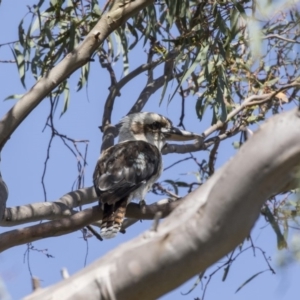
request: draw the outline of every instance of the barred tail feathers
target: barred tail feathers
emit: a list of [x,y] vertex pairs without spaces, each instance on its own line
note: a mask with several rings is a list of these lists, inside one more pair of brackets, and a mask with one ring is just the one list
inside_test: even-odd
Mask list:
[[112,205],[104,204],[103,215],[100,234],[104,239],[109,239],[115,237],[120,230],[125,216],[127,204],[127,199],[125,198]]

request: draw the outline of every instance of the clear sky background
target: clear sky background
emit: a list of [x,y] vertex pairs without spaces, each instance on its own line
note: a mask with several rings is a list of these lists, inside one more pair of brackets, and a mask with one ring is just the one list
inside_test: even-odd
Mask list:
[[[40,250],[45,249],[54,258],[48,258],[43,252],[31,251],[28,262],[25,245],[12,248],[0,254],[0,275],[12,299],[19,299],[32,292],[30,272],[41,280],[41,286],[46,287],[61,280],[60,270],[65,266],[71,275],[83,268],[86,256],[88,265],[93,262],[121,244],[135,237],[151,226],[151,222],[143,220],[128,229],[125,235],[120,234],[114,239],[100,242],[95,238],[90,238],[86,244],[80,231],[64,236],[33,242],[34,247]],[[224,299],[243,300],[262,299],[266,300],[287,299],[299,299],[300,270],[299,264],[294,261],[281,269],[278,264],[278,256],[282,254],[277,251],[275,233],[261,216],[251,234],[252,239],[257,247],[260,247],[271,260],[271,265],[276,271],[276,276],[268,271],[257,277],[236,294],[235,292],[241,284],[253,275],[268,268],[261,253],[250,250],[242,254],[232,266],[225,282],[222,283],[223,269],[213,276],[207,290],[205,299]],[[8,207],[44,201],[41,180],[50,133],[49,128],[42,132],[49,110],[49,99],[44,99],[15,132],[7,143],[1,155],[1,173],[9,189],[9,196],[7,204]],[[92,66],[88,88],[76,94],[79,72],[73,73],[70,79],[71,100],[69,109],[63,117],[59,118],[63,105],[61,100],[55,119],[55,126],[62,133],[76,139],[86,139],[90,141],[88,150],[85,187],[92,186],[92,175],[99,152],[102,136],[98,128],[101,123],[104,103],[108,94],[110,80],[107,72],[95,61]],[[77,175],[76,159],[57,137],[51,146],[50,159],[45,179],[48,201],[52,201],[69,192]],[[36,3],[30,0],[16,2],[4,0],[0,7],[0,44],[18,39],[18,23],[27,11],[26,5]],[[22,94],[26,92],[20,82],[16,66],[12,64],[0,63],[0,114],[1,118],[14,104],[15,100],[3,101],[9,94]],[[146,81],[146,75],[142,74],[125,87],[121,92],[121,97],[117,98],[112,121],[116,123],[125,115],[134,103]],[[181,101],[177,96],[168,106],[165,100],[159,108],[160,91],[152,96],[144,111],[153,111],[168,116],[177,126],[181,111]],[[189,97],[186,102],[186,116],[184,122],[187,130],[200,133],[210,126],[210,115],[200,123],[195,114],[195,98]],[[190,182],[197,180],[193,172],[197,171],[197,165],[191,161],[187,161],[165,172],[161,179],[178,179]],[[203,296],[201,284],[189,295],[183,296],[193,285],[197,278],[193,278],[185,284],[160,299],[192,299]],[[235,137],[223,143],[220,149],[217,167],[222,165],[236,153],[231,144],[239,138]],[[130,70],[144,62],[147,48],[134,51],[130,57]],[[0,51],[0,60],[14,59],[9,46],[1,46]],[[164,157],[164,167],[168,166],[179,159],[189,156],[172,154]],[[114,66],[119,80],[122,75],[121,62]],[[150,193],[146,200],[151,203],[161,198]],[[28,76],[26,83],[28,90],[35,83],[32,77]],[[206,274],[210,275],[225,259],[208,269]],[[194,154],[200,162],[206,155],[202,151]],[[244,241],[243,249],[251,245],[248,241]],[[11,229],[1,227],[1,233]],[[181,195],[185,195],[186,191],[182,188]],[[105,3],[100,0],[100,8]]]

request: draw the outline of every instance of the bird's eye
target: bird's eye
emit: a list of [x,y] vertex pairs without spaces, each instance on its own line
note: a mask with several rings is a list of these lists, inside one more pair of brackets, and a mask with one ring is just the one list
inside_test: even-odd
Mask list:
[[156,121],[151,124],[151,129],[156,130],[161,128],[161,123],[160,123]]

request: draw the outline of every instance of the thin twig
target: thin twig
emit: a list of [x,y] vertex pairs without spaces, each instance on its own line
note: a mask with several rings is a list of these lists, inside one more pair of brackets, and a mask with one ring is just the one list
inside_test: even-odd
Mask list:
[[300,42],[299,42],[295,40],[289,39],[277,34],[269,34],[269,35],[262,37],[262,39],[266,39],[275,38],[280,39],[284,41],[292,43],[296,43],[300,44]]

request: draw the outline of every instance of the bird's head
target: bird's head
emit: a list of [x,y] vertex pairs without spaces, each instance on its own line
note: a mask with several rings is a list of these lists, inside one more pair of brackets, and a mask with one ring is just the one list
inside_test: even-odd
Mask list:
[[163,116],[156,113],[142,112],[128,115],[121,120],[120,125],[119,142],[130,140],[142,140],[157,146],[160,151],[167,140],[172,141],[186,141],[195,139],[197,135],[191,132],[181,130],[173,126],[171,121],[167,118]]

